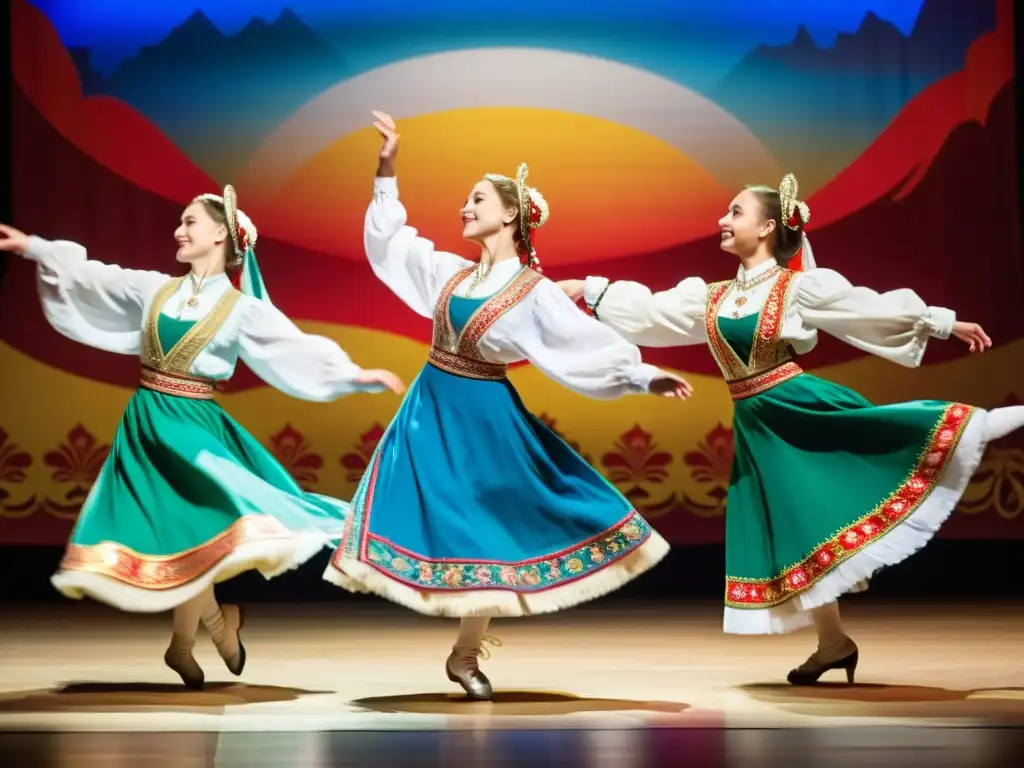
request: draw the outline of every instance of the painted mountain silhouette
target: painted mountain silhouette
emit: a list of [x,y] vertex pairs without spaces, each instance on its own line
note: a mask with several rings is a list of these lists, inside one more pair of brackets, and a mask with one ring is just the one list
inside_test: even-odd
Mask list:
[[[82,84],[73,62],[48,18],[25,0],[14,0],[10,5],[12,36],[11,64],[13,81],[50,126],[85,154],[138,187],[179,203],[186,202],[197,194],[215,189],[216,185],[200,170],[155,126],[131,106],[112,98],[100,96],[83,97]],[[18,162],[37,139],[33,134],[18,134],[16,121],[12,127]],[[38,177],[40,168],[56,168],[43,153],[28,173]],[[20,186],[24,179],[19,177],[19,194],[15,196],[15,213],[19,213]]]
[[92,65],[92,57],[88,47],[67,47],[67,53],[77,71],[81,86],[82,95],[87,96],[102,93],[104,78],[103,74]]
[[839,174],[812,195],[810,201],[818,227],[839,219],[891,193],[898,198],[908,194],[928,170],[934,158],[946,143],[951,132],[966,121],[984,122],[996,95],[1014,75],[1013,0],[997,0],[997,28],[980,36],[969,47],[963,68],[930,85],[910,101],[867,149]]
[[792,42],[783,46],[757,46],[709,95],[749,127],[787,170],[795,172],[810,191],[829,180],[853,158],[858,156],[909,100],[928,85],[961,68],[969,46],[981,34],[996,27],[995,0],[926,0],[911,35],[905,36],[895,27],[869,11],[854,34],[840,34],[833,46],[819,49],[806,27],[800,26]]
[[234,35],[224,35],[201,10],[195,12],[157,45],[144,47],[136,56],[123,62],[108,79],[97,86],[101,91],[134,106],[158,126],[201,167],[217,178],[225,181],[272,129],[308,99],[347,75],[345,63],[331,45],[287,8],[271,24],[255,18]]

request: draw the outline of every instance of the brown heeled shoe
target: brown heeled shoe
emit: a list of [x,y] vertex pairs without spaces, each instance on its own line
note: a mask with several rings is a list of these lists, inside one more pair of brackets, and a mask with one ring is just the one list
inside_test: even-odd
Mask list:
[[823,674],[828,671],[841,669],[845,671],[848,685],[854,684],[856,670],[859,660],[859,651],[854,645],[854,651],[836,660],[828,662],[821,662],[815,653],[802,665],[790,671],[787,677],[788,682],[795,686],[806,686],[815,685]]

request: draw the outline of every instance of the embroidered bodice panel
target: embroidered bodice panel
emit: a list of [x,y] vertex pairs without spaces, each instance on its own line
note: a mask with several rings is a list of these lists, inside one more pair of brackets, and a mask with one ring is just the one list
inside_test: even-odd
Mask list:
[[456,288],[475,271],[472,266],[457,271],[446,283],[442,289],[436,305],[434,320],[432,345],[446,352],[470,359],[489,362],[480,349],[479,342],[495,322],[511,309],[520,303],[543,278],[531,269],[524,267],[502,288],[493,295],[482,300],[458,332],[452,322],[451,301]]
[[710,284],[707,294],[707,306],[704,314],[708,345],[726,380],[731,381],[763,373],[793,359],[794,352],[790,344],[781,338],[783,323],[795,272],[783,269],[773,280],[763,305],[758,312],[738,319],[720,315],[720,307],[736,289],[736,280]]

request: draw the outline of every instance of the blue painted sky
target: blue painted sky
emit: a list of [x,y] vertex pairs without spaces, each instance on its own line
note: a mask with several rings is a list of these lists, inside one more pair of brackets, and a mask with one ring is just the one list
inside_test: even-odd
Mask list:
[[819,45],[829,45],[840,32],[853,32],[869,10],[909,34],[925,0],[629,0],[517,0],[515,4],[495,3],[476,4],[458,0],[335,0],[201,0],[191,3],[174,0],[93,0],[87,3],[64,0],[31,0],[55,25],[65,45],[90,47],[95,67],[108,73],[142,46],[157,43],[198,7],[227,35],[236,32],[255,16],[271,22],[287,6],[336,46],[355,72],[389,61],[466,44],[479,45],[551,45],[566,35],[565,20],[585,21],[586,42],[570,46],[592,54],[645,64],[645,59],[662,54],[644,52],[645,34],[635,34],[645,28],[661,40],[650,40],[656,50],[681,44],[700,44],[692,53],[701,57],[708,82],[715,80],[757,43],[780,44],[790,39],[801,22],[809,28]]

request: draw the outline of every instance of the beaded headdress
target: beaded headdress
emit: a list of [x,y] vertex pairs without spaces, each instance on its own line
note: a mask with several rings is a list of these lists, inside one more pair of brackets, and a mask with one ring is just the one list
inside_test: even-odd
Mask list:
[[242,267],[239,287],[242,293],[270,302],[266,287],[262,278],[254,250],[258,237],[258,231],[249,217],[237,206],[237,194],[231,184],[225,186],[222,196],[210,193],[201,195],[195,200],[205,200],[219,203],[224,207],[225,215],[235,257],[234,264]]
[[[550,213],[548,203],[537,189],[526,185],[526,180],[529,173],[527,163],[522,163],[519,167],[515,181],[518,199],[520,234],[523,251],[522,256],[530,267],[540,271],[540,266],[533,243],[533,231],[542,226],[547,222]],[[491,181],[512,181],[507,177],[496,174],[488,174],[484,177]]]
[[[806,203],[798,199],[799,185],[794,174],[788,173],[782,180],[778,188],[781,210],[781,217],[788,228],[795,231],[804,228],[810,221],[810,209]],[[794,257],[799,260],[802,270],[814,269],[816,265],[810,243],[805,232],[801,230],[801,245]]]
[[[780,199],[782,218],[786,226],[792,230],[796,230],[810,222],[810,210],[806,203],[798,199],[799,186],[795,174],[789,173],[784,176],[778,188]],[[799,219],[795,216],[799,211]]]
[[219,203],[224,207],[230,236],[232,240],[233,249],[238,261],[242,260],[246,252],[250,247],[255,248],[258,236],[258,232],[251,220],[237,205],[237,194],[231,184],[225,186],[223,196],[214,194],[201,194],[197,199],[214,201]]

